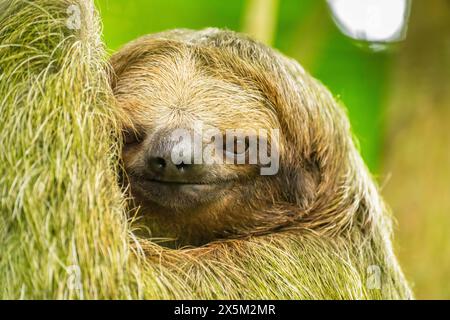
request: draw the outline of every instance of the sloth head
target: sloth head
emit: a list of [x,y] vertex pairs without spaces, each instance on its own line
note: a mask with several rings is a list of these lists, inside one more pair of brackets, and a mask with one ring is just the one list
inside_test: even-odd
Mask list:
[[[348,217],[336,221],[337,211],[351,204],[352,193],[342,189],[353,176],[351,168],[357,167],[359,157],[353,147],[346,118],[327,90],[306,74],[298,64],[267,47],[235,33],[213,29],[198,32],[179,30],[143,37],[127,45],[112,57],[113,74],[111,84],[118,104],[125,112],[129,120],[124,126],[124,143],[122,156],[125,172],[124,183],[128,188],[141,215],[140,222],[149,227],[152,236],[175,238],[178,244],[200,245],[216,239],[268,232],[285,228],[326,228],[331,223],[342,225],[348,223]],[[317,213],[332,207],[325,218]],[[343,191],[348,193],[350,200],[341,195]]]

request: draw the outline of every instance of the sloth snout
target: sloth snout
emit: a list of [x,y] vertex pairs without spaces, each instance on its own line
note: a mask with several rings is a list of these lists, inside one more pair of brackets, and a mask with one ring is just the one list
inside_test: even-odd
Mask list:
[[201,180],[205,170],[204,166],[200,164],[193,164],[193,160],[191,156],[191,145],[187,143],[183,143],[178,140],[173,138],[169,135],[164,135],[158,134],[153,141],[146,156],[145,162],[147,178],[169,182],[189,183],[189,182]]
[[146,164],[148,173],[152,176],[154,176],[162,179],[165,178],[169,180],[173,180],[177,181],[178,179],[182,180],[188,178],[193,171],[199,171],[196,165],[190,164],[186,164],[183,162],[176,164],[173,162],[170,156],[151,156],[151,155],[147,157]]

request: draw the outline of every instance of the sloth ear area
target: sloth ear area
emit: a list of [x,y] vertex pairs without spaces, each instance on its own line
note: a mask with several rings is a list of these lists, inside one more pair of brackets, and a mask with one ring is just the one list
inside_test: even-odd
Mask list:
[[320,184],[322,171],[320,162],[315,153],[313,153],[306,162],[304,166],[311,175],[313,179],[318,186],[319,182]]
[[299,206],[301,209],[306,210],[314,203],[317,198],[319,189],[321,182],[321,178],[322,174],[320,165],[318,161],[313,158],[309,159],[299,166],[297,168],[294,174],[295,178],[293,179],[293,183],[291,191],[292,192],[290,197],[292,202]]

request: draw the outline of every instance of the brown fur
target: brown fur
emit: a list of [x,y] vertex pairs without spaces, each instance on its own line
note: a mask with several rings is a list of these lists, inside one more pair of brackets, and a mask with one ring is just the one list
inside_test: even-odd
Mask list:
[[[124,148],[123,159],[126,173],[140,170],[144,151],[154,138],[153,134],[162,128],[169,130],[182,125],[190,125],[196,118],[218,128],[281,128],[281,139],[279,148],[281,156],[279,173],[274,176],[260,176],[251,165],[235,166],[211,166],[207,179],[232,180],[231,184],[225,184],[216,191],[213,198],[187,212],[181,212],[175,207],[169,210],[145,200],[145,196],[133,193],[133,181],[130,189],[140,206],[141,224],[150,228],[152,237],[176,237],[180,245],[200,245],[219,239],[285,231],[306,229],[325,236],[349,235],[356,230],[363,234],[379,233],[387,242],[390,234],[390,221],[376,187],[369,175],[354,145],[345,113],[325,88],[305,72],[298,63],[263,45],[233,32],[208,29],[199,32],[178,30],[143,37],[127,45],[112,57],[111,61],[114,71],[112,86],[118,103],[132,119],[129,125],[145,137],[147,142]],[[184,199],[172,199],[175,203]]]

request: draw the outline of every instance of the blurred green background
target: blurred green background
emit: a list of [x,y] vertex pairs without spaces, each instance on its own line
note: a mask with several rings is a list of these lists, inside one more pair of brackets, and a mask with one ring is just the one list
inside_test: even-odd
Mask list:
[[[387,51],[376,53],[358,46],[339,31],[332,21],[325,1],[309,0],[234,0],[222,1],[200,0],[96,0],[104,26],[104,39],[111,52],[141,35],[176,28],[201,29],[207,27],[219,27],[249,33],[299,61],[311,74],[323,82],[347,107],[354,133],[360,144],[361,152],[370,170],[378,180],[398,222],[396,230],[397,248],[402,264],[418,298],[450,298],[450,222],[449,188],[450,174],[450,130],[445,130],[449,119],[450,99],[448,90],[450,45],[449,3],[444,0],[436,0],[425,6],[423,1],[414,3],[410,21],[410,29],[406,41]],[[439,150],[433,153],[429,148]]]

